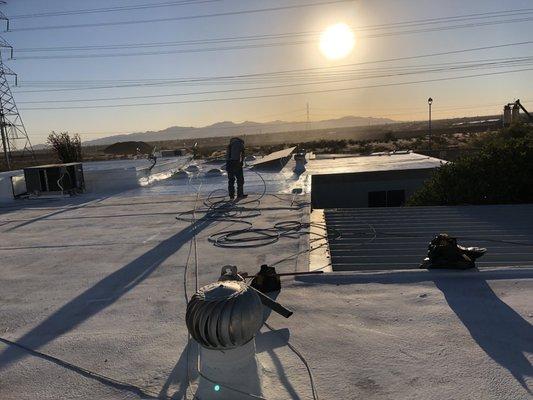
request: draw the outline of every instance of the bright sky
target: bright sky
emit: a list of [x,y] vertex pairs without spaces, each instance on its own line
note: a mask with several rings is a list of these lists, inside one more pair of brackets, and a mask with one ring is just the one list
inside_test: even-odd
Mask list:
[[[331,0],[188,0],[185,5],[169,0],[92,0],[12,0],[1,9],[11,18],[11,31],[2,35],[15,49],[15,60],[7,60],[9,52],[3,52],[4,63],[19,74],[19,86],[13,92],[33,143],[42,143],[50,130],[80,132],[84,140],[126,132],[164,129],[170,126],[201,126],[224,120],[240,121],[305,120],[306,103],[310,104],[310,119],[317,120],[350,115],[384,117],[400,120],[425,119],[427,110],[427,97],[433,97],[434,118],[499,113],[503,104],[520,98],[533,109],[533,73],[532,69],[533,43],[430,57],[373,63],[375,61],[523,42],[533,41],[533,3],[529,0],[362,0],[338,2]],[[355,45],[346,58],[328,60],[320,50],[318,33],[341,22],[355,31]],[[148,86],[155,79],[209,78],[301,69],[307,70],[275,75],[245,77],[227,81],[174,82]],[[181,17],[301,5],[321,2],[318,6],[186,19]],[[32,14],[126,6],[120,11],[93,12],[76,15],[20,17]],[[481,74],[493,75],[402,85],[397,83],[460,77]],[[271,97],[195,102],[190,101],[271,95]],[[132,10],[131,5],[164,4],[168,5]],[[247,40],[219,42],[219,38],[230,38],[254,36]],[[91,49],[86,46],[108,46],[121,45],[118,49]],[[119,57],[102,57],[102,55],[116,54],[150,53]],[[257,35],[299,34],[262,39]],[[427,19],[459,16],[456,20],[433,21]],[[424,19],[421,23],[409,25],[393,24]],[[42,50],[51,47],[79,47],[52,51]],[[162,19],[167,21],[128,23],[132,21]],[[189,42],[206,39],[217,39],[206,44]],[[57,29],[58,25],[91,25]],[[463,62],[477,63],[465,70]],[[124,105],[169,102],[173,104]],[[278,94],[316,92],[284,96]],[[74,90],[58,91],[67,85]],[[84,58],[64,58],[80,54]],[[125,24],[105,25],[116,22],[129,22]],[[503,11],[507,14],[485,14]],[[424,73],[427,68],[439,70]]]

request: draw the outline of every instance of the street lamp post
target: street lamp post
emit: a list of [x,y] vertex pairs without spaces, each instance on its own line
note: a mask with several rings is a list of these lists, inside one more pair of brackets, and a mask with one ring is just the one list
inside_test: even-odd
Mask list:
[[431,144],[432,138],[432,115],[431,117],[433,99],[430,97],[428,100],[429,111],[429,115],[428,126],[429,130],[428,135],[429,133],[428,140],[429,148],[431,151],[432,146],[432,142]]

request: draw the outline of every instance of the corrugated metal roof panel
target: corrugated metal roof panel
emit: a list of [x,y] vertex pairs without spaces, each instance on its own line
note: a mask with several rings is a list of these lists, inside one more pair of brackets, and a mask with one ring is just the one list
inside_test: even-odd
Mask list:
[[330,241],[331,258],[334,270],[396,269],[417,268],[421,260],[426,256],[428,242],[439,233],[446,233],[458,238],[459,243],[466,246],[479,246],[488,248],[487,254],[477,261],[477,266],[510,266],[533,265],[533,205],[494,205],[486,206],[419,207],[383,208],[368,208],[333,210],[325,210],[325,217],[328,227],[341,232],[342,238]]

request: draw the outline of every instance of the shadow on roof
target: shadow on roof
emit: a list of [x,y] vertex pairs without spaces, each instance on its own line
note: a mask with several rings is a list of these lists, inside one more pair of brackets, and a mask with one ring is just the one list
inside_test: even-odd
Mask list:
[[359,273],[354,275],[342,274],[332,274],[299,277],[295,280],[305,285],[346,285],[375,283],[384,284],[413,284],[425,282],[433,282],[437,288],[441,290],[448,305],[461,321],[481,349],[498,364],[507,369],[526,391],[531,394],[525,379],[533,376],[533,367],[524,354],[533,352],[533,329],[530,323],[498,297],[487,282],[489,280],[533,279],[533,268],[523,268],[521,269],[481,271],[476,270],[458,271],[443,270],[439,271],[431,271],[380,273]]
[[[17,342],[34,350],[39,348],[67,333],[85,321],[111,305],[146,279],[167,259],[174,254],[184,245],[190,241],[196,232],[197,234],[210,225],[213,220],[208,212],[194,223],[188,226],[121,268],[107,276],[78,296],[67,303],[22,337]],[[12,346],[0,353],[0,370],[4,369],[25,355]]]

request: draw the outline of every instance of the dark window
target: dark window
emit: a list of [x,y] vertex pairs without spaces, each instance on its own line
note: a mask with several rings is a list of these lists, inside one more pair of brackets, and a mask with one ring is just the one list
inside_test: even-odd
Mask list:
[[385,191],[374,191],[368,193],[368,206],[371,207],[386,207],[387,205],[387,192]]
[[403,190],[392,190],[387,192],[387,207],[399,207],[404,205],[405,203],[405,191]]
[[389,191],[374,191],[368,193],[368,207],[399,207],[405,204],[405,190],[391,190]]

